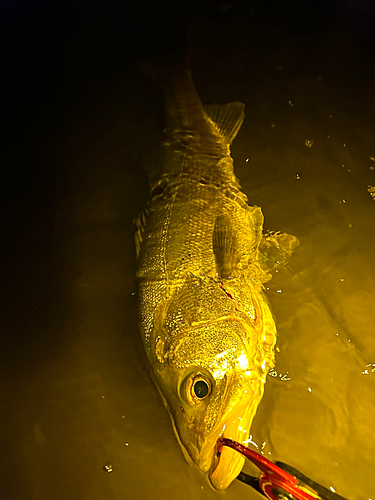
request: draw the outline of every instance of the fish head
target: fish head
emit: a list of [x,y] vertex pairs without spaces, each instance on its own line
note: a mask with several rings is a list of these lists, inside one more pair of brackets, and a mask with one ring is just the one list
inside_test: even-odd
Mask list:
[[158,372],[158,384],[172,418],[175,432],[187,460],[196,464],[201,471],[208,473],[213,487],[217,489],[226,489],[239,474],[244,464],[244,458],[234,450],[224,447],[219,457],[217,451],[217,440],[221,436],[243,443],[247,440],[252,421],[262,396],[267,369],[265,360],[271,357],[269,346],[263,353],[258,330],[248,322],[232,317],[195,326],[178,336],[171,342]]

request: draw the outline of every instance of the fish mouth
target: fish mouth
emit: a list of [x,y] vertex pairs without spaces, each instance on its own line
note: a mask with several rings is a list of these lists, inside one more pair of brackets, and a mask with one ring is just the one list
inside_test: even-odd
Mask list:
[[[209,477],[212,485],[216,490],[223,490],[227,488],[240,473],[245,463],[245,458],[233,449],[226,446],[223,446],[220,454],[217,450],[217,439],[215,445],[215,455]],[[249,431],[249,427],[243,427],[243,425],[252,423],[242,415],[241,420],[239,418],[226,424],[223,432],[218,435],[217,438],[222,437],[230,439],[241,443],[248,437]]]
[[245,462],[245,458],[235,450],[226,446],[222,446],[221,453],[218,453],[217,444],[218,438],[223,437],[244,444],[247,440],[252,422],[257,406],[254,400],[249,404],[235,408],[231,415],[226,419],[225,424],[221,424],[221,431],[217,430],[212,433],[212,437],[205,447],[207,449],[201,455],[201,460],[199,466],[202,470],[209,471],[209,478],[213,487],[218,490],[224,490],[235,480],[241,471]]

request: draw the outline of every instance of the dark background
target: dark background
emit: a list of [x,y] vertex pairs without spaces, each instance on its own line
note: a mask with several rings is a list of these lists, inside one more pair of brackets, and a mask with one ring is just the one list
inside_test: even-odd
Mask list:
[[[311,54],[323,35],[335,31],[337,39],[333,61],[327,61],[328,78],[335,80],[340,87],[360,85],[371,91],[374,73],[375,35],[375,4],[370,0],[335,0],[243,1],[221,2],[214,1],[192,2],[124,2],[120,4],[95,1],[90,2],[15,1],[2,1],[2,13],[0,17],[2,56],[2,78],[5,84],[2,94],[5,107],[5,118],[3,122],[5,142],[9,155],[3,165],[7,177],[2,184],[4,191],[2,201],[9,201],[27,192],[34,184],[38,176],[38,151],[49,136],[61,123],[64,112],[75,104],[91,81],[109,79],[122,72],[138,58],[159,55],[171,50],[182,41],[185,21],[191,16],[214,20],[219,24],[232,17],[247,21],[256,34],[262,25],[271,26],[299,39],[302,48],[309,56],[296,58],[290,69],[295,72],[314,71],[314,65],[322,66],[322,60],[333,48],[327,45],[326,53],[317,51],[314,59]],[[267,52],[267,44],[254,42],[254,63],[258,63]],[[357,99],[367,98],[361,91]]]
[[[186,22],[191,16],[215,22],[220,28],[229,18],[239,18],[249,25],[249,37],[253,39],[253,54],[254,74],[262,78],[262,62],[267,56],[271,43],[263,33],[275,32],[274,39],[293,37],[294,47],[283,59],[291,75],[312,72],[318,68],[333,85],[346,90],[372,114],[374,106],[375,4],[369,0],[318,0],[202,2],[124,2],[120,4],[96,1],[6,1],[2,2],[0,21],[2,56],[2,170],[1,191],[3,259],[4,315],[10,314],[8,301],[14,303],[12,294],[20,268],[36,268],[32,256],[45,246],[54,211],[67,192],[70,172],[59,170],[56,165],[48,169],[42,168],[39,161],[39,153],[62,123],[64,115],[76,104],[91,82],[108,80],[123,72],[139,58],[157,56],[172,51],[184,41]],[[17,285],[15,294],[22,293]]]

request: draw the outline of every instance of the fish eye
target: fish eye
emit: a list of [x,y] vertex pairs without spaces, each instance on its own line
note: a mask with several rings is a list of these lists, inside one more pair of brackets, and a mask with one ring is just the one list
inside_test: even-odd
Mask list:
[[197,398],[202,399],[206,397],[209,391],[209,388],[207,382],[204,380],[199,380],[195,382],[193,388],[195,394]]
[[209,377],[199,373],[200,374],[193,374],[187,379],[185,389],[186,393],[186,397],[190,404],[194,405],[201,402],[211,394],[212,388],[212,383]]

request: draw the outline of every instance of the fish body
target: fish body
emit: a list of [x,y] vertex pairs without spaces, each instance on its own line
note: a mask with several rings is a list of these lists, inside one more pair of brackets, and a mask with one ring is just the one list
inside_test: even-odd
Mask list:
[[166,128],[162,163],[159,170],[150,174],[150,200],[146,215],[139,218],[136,238],[138,258],[139,312],[142,339],[157,387],[170,414],[175,432],[186,458],[208,474],[215,489],[226,489],[241,471],[244,459],[232,449],[224,448],[219,459],[216,452],[216,443],[219,435],[242,442],[247,439],[253,418],[263,394],[266,375],[274,363],[274,347],[276,340],[275,324],[262,284],[270,278],[269,270],[291,253],[297,241],[294,237],[279,233],[263,235],[263,215],[259,207],[249,205],[234,174],[230,146],[244,119],[244,105],[238,102],[222,105],[203,106],[194,87],[190,71],[186,68],[175,66],[164,71],[161,80],[165,98]]

